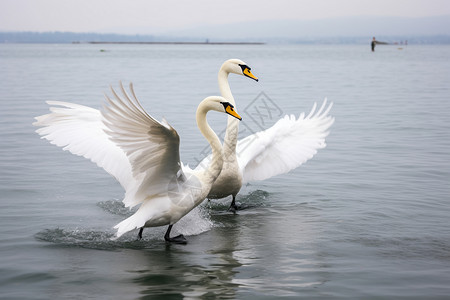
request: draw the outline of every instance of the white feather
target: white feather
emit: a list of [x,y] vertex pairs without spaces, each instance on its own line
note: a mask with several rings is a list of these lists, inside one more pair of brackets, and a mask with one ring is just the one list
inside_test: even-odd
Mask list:
[[36,132],[51,143],[73,154],[87,158],[96,164],[118,180],[126,190],[132,180],[131,167],[128,159],[125,154],[115,143],[110,140],[108,136],[104,131],[106,128],[102,121],[102,116],[99,110],[84,106],[70,103],[55,101],[47,101],[50,106],[51,113],[43,116],[35,117],[36,121],[33,125],[42,127],[36,130]]
[[325,139],[329,132],[328,131],[330,127],[334,122],[334,118],[328,115],[333,103],[327,106],[326,98],[320,109],[316,111],[317,105],[315,103],[311,111],[306,118],[303,113],[297,119],[292,115],[287,115],[267,130],[256,133],[238,141],[236,153],[237,153],[239,166],[243,176],[243,183],[256,180],[263,180],[281,174],[286,173],[298,167],[310,159],[316,154],[318,149],[322,149],[326,146]]
[[105,131],[110,137],[111,141],[121,148],[128,158],[131,164],[133,176],[136,180],[127,188],[124,202],[126,206],[134,206],[143,202],[146,198],[166,192],[170,182],[180,170],[179,143],[179,137],[176,131],[166,122],[162,124],[146,113],[139,103],[134,94],[131,84],[130,89],[134,98],[129,97],[121,84],[123,98],[119,97],[112,88],[111,89],[115,99],[113,100],[106,96],[108,104],[102,113],[104,119],[104,123],[107,128]]

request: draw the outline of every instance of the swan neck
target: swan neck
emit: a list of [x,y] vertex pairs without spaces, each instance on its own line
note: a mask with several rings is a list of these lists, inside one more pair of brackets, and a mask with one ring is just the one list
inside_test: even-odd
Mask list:
[[222,169],[223,163],[222,150],[222,146],[220,140],[216,134],[209,125],[206,118],[206,115],[209,110],[203,102],[202,102],[197,110],[196,118],[198,127],[200,131],[205,138],[209,143],[212,150],[212,158],[208,167],[204,171],[204,179],[206,184],[212,185],[219,175]]
[[222,67],[219,71],[218,78],[218,82],[221,95],[228,100],[231,104],[235,106],[235,102],[229,85],[228,78],[229,72],[228,72]]
[[[224,156],[226,160],[236,160],[236,155],[235,153],[238,136],[239,126],[239,121],[235,118],[228,116],[226,133],[225,135],[223,148],[224,152]],[[234,98],[231,92],[230,86],[228,80],[229,72],[224,69],[223,65],[219,71],[218,80],[219,88],[222,96],[228,100],[232,105],[236,106]]]

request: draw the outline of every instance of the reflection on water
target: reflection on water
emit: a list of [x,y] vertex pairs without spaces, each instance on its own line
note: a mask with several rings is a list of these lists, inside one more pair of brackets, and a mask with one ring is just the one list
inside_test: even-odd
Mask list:
[[[114,239],[114,232],[78,228],[76,229],[59,228],[40,231],[35,236],[36,240],[53,243],[49,247],[66,248],[70,251],[75,248],[119,252],[124,253],[126,257],[125,271],[131,275],[130,281],[138,285],[141,299],[176,299],[180,298],[189,299],[219,296],[224,299],[235,299],[238,286],[254,285],[259,280],[236,278],[242,267],[250,267],[256,262],[258,258],[251,248],[246,245],[248,230],[243,229],[248,225],[240,223],[261,208],[267,207],[267,201],[270,197],[268,192],[257,190],[237,198],[243,209],[237,214],[225,211],[228,207],[228,200],[207,203],[200,208],[200,215],[195,213],[184,222],[203,222],[207,213],[209,222],[214,225],[211,230],[204,234],[190,236],[188,245],[166,244],[159,235],[164,229],[149,229],[143,240],[137,240],[135,235],[131,233],[119,239]],[[131,213],[117,200],[99,202],[97,206],[114,215],[125,216]],[[77,257],[71,256],[70,265],[77,265],[83,263],[74,261]],[[183,232],[183,226],[179,226],[178,230]]]
[[[189,236],[189,243],[185,245],[165,244],[158,232],[150,231],[140,241],[131,233],[119,239],[114,239],[114,232],[107,232],[85,229],[48,229],[35,234],[36,240],[48,242],[59,248],[63,247],[71,251],[77,248],[83,249],[109,251],[120,256],[120,261],[106,267],[105,273],[117,272],[117,267],[122,267],[129,281],[136,285],[141,299],[190,299],[218,297],[228,299],[238,298],[238,292],[243,295],[249,290],[263,298],[270,296],[291,296],[297,294],[299,288],[313,288],[327,281],[326,272],[317,271],[324,263],[320,261],[323,257],[317,257],[318,261],[309,261],[314,247],[314,236],[313,227],[298,223],[303,218],[310,218],[317,213],[317,209],[309,207],[307,203],[280,208],[272,204],[276,196],[260,189],[238,197],[238,201],[244,209],[235,214],[227,211],[229,200],[206,203],[202,209],[208,213],[210,222],[214,225],[211,230],[203,234]],[[108,211],[121,215],[121,207],[116,201],[97,204]],[[296,218],[284,218],[283,215],[295,208],[301,214]],[[85,258],[77,262],[74,256],[70,254],[70,265],[84,264]],[[297,234],[291,235],[294,227],[299,227]],[[267,282],[267,278],[277,279]],[[291,252],[297,252],[296,257]],[[268,245],[267,240],[273,241]]]
[[[138,240],[134,232],[114,240],[114,232],[81,228],[72,229],[64,228],[49,229],[38,232],[34,237],[39,241],[51,242],[46,247],[58,249],[71,254],[63,255],[63,265],[69,265],[76,270],[71,285],[91,283],[85,294],[92,292],[95,283],[101,281],[102,274],[92,274],[82,266],[93,260],[98,260],[107,251],[119,257],[113,264],[102,263],[104,274],[117,273],[121,283],[128,288],[134,287],[135,298],[146,299],[201,299],[219,297],[225,299],[245,298],[251,296],[266,299],[277,297],[297,297],[300,290],[305,297],[316,295],[319,288],[327,296],[349,293],[347,289],[341,291],[335,285],[346,278],[346,271],[352,263],[344,258],[350,250],[356,256],[368,254],[389,259],[394,256],[401,258],[420,257],[426,249],[435,248],[428,255],[440,260],[448,258],[447,242],[435,239],[382,239],[361,233],[355,225],[350,223],[333,226],[341,223],[341,217],[329,212],[331,207],[326,198],[322,203],[309,201],[278,204],[280,194],[259,190],[255,190],[238,196],[238,203],[243,207],[236,214],[227,211],[229,199],[207,202],[200,207],[201,215],[194,214],[187,222],[200,222],[206,218],[213,226],[205,232],[189,236],[187,245],[166,244],[162,238],[165,227],[148,229],[143,240]],[[122,216],[125,212],[119,201],[106,201],[97,205],[113,215]],[[328,240],[323,239],[324,229],[328,237],[340,236],[339,230],[346,230],[350,237],[344,241],[336,239],[331,249]],[[58,274],[48,272],[56,281],[60,281]],[[371,288],[360,283],[358,290],[365,290]],[[377,268],[367,261],[367,268]],[[80,253],[76,250],[91,251],[87,254]],[[86,255],[93,256],[87,260]]]
[[[258,298],[271,298],[279,296],[296,296],[299,289],[304,289],[306,294],[329,280],[325,258],[318,255],[315,261],[311,261],[311,254],[317,251],[314,236],[314,229],[299,223],[301,218],[314,213],[314,209],[310,209],[306,203],[286,210],[296,209],[303,215],[294,221],[287,219],[281,222],[279,217],[284,215],[285,211],[271,206],[270,201],[273,200],[267,192],[258,191],[253,194],[253,198],[244,194],[239,200],[244,207],[251,206],[254,199],[253,207],[239,212],[235,215],[231,213],[225,213],[218,208],[227,208],[228,202],[211,204],[211,220],[220,226],[214,228],[206,234],[190,237],[190,242],[187,246],[175,245],[167,245],[165,250],[147,250],[139,259],[143,265],[142,269],[131,271],[138,276],[132,281],[142,286],[142,299],[156,299],[169,295],[176,299],[201,299],[219,297],[225,299],[236,299],[251,291],[250,295],[258,295]],[[298,227],[298,234],[291,236],[292,230],[285,229]],[[269,239],[274,242],[270,244],[266,243]],[[292,256],[293,251],[300,255]]]
[[[238,270],[242,265],[234,256],[235,247],[234,243],[228,243],[226,238],[220,238],[216,237],[206,238],[210,242],[216,242],[215,247],[220,248],[220,251],[214,250],[207,253],[201,248],[199,240],[193,241],[188,246],[172,245],[167,245],[164,250],[145,251],[140,258],[143,269],[129,271],[137,276],[132,280],[141,286],[142,299],[155,299],[168,297],[189,299],[219,296],[224,299],[235,299],[238,284],[234,282],[234,278]],[[233,239],[235,233],[229,233],[228,238]],[[199,238],[206,242],[204,237]]]

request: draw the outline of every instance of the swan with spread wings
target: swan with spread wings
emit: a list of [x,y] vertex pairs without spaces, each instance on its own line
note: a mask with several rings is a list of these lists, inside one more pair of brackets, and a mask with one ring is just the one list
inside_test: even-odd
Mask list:
[[[326,146],[325,140],[335,119],[329,115],[333,103],[328,104],[326,98],[320,108],[314,103],[312,110],[308,115],[301,113],[297,119],[294,115],[287,115],[274,124],[271,128],[258,132],[238,141],[239,122],[229,116],[223,146],[224,163],[221,173],[214,183],[208,195],[208,199],[219,199],[232,195],[230,210],[236,211],[238,208],[235,202],[236,196],[244,183],[251,181],[262,180],[288,172],[298,167],[314,156],[318,150]],[[238,59],[231,59],[224,62],[219,71],[218,76],[219,88],[222,96],[226,98],[233,106],[235,102],[228,81],[228,75],[232,73],[244,75],[258,81],[257,77],[252,74],[247,64]],[[195,169],[200,170],[209,164],[211,157],[207,156]]]
[[115,226],[118,237],[131,230],[140,228],[140,236],[144,227],[151,227],[169,225],[164,238],[167,242],[186,243],[186,239],[181,235],[170,238],[171,226],[205,199],[213,183],[221,171],[223,163],[222,146],[218,137],[207,123],[206,114],[211,110],[229,114],[235,118],[241,119],[232,105],[225,98],[218,96],[211,96],[204,99],[197,108],[196,117],[198,127],[212,148],[212,158],[207,168],[200,170],[193,170],[181,165],[179,150],[180,139],[175,129],[164,120],[159,122],[146,112],[139,102],[130,83],[131,97],[120,83],[122,97],[111,88],[113,98],[106,96],[106,103],[102,111],[81,105],[63,102],[49,101],[51,114],[36,117],[35,126],[39,126],[37,133],[52,143],[72,153],[89,159],[117,179],[125,190],[124,205],[129,208],[140,205],[134,214]]

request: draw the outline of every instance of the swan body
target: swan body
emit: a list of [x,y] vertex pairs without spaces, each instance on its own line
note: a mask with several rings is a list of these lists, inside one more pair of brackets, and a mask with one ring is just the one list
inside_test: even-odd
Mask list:
[[164,119],[160,122],[147,114],[135,96],[132,84],[130,86],[131,95],[130,97],[121,84],[122,98],[111,88],[113,99],[107,96],[103,111],[80,105],[63,102],[49,101],[51,114],[36,117],[35,126],[40,126],[37,133],[54,144],[74,154],[88,158],[116,178],[125,189],[124,203],[126,207],[140,206],[134,214],[115,226],[118,237],[133,229],[141,228],[169,225],[165,237],[166,241],[185,243],[185,239],[181,236],[170,238],[170,232],[172,225],[203,201],[206,197],[213,183],[221,171],[223,163],[221,142],[206,121],[206,112],[213,110],[228,114],[240,119],[233,106],[220,96],[207,97],[198,106],[196,116],[198,127],[212,148],[212,158],[207,168],[203,170],[192,170],[181,165],[179,151],[179,135]]
[[[208,195],[209,199],[218,199],[232,195],[232,202],[229,209],[236,210],[235,199],[243,184],[255,180],[262,180],[291,171],[310,159],[316,154],[318,149],[326,147],[325,139],[335,119],[328,114],[332,107],[332,102],[328,107],[326,98],[318,111],[316,102],[307,117],[303,112],[297,119],[294,115],[287,115],[270,128],[264,131],[258,132],[238,141],[238,129],[239,123],[229,117],[223,147],[223,153],[224,163],[221,173],[214,183]],[[228,75],[233,69],[229,66],[239,60],[227,60],[219,70],[218,80],[221,93],[231,104],[236,105],[228,82]],[[198,168],[204,168],[211,159],[207,157],[200,163]],[[246,64],[242,62],[238,64]]]

